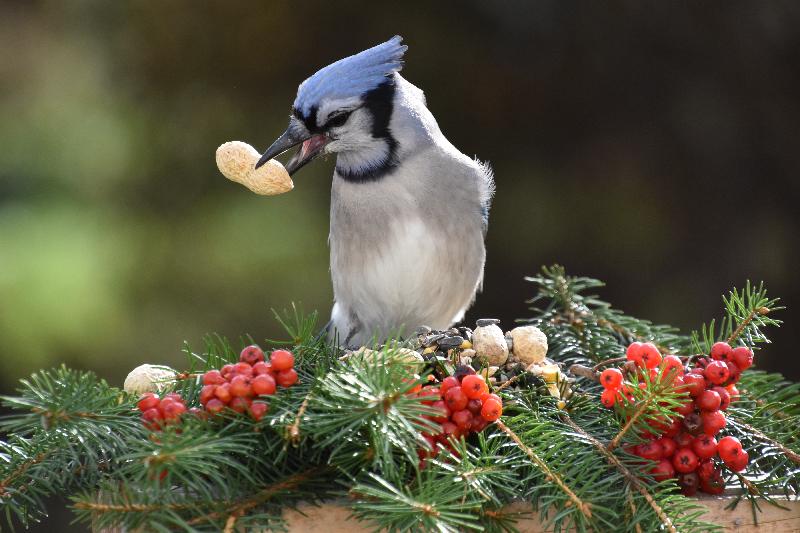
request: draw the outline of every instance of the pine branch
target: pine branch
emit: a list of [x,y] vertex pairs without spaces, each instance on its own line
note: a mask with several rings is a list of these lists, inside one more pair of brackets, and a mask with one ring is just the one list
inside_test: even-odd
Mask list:
[[437,429],[428,418],[437,412],[421,402],[425,399],[408,393],[420,383],[409,378],[408,371],[400,365],[388,364],[384,353],[370,364],[346,361],[337,363],[313,390],[306,412],[306,426],[319,447],[330,449],[332,461],[345,469],[356,468],[355,473],[363,468],[364,464],[352,463],[354,457],[359,456],[383,473],[392,474],[400,468],[400,462],[416,463],[416,449],[426,445],[421,433],[434,433]]
[[[605,457],[609,464],[622,474],[626,480],[648,504],[658,517],[663,527],[672,533],[677,533],[678,529],[666,510],[661,506],[645,487],[639,477],[636,475],[614,455],[608,447],[603,445],[600,441],[585,431],[566,414],[563,415],[565,422],[589,442]],[[707,524],[701,524],[704,526],[711,526]]]
[[556,484],[576,506],[588,521],[592,520],[591,505],[582,501],[557,473],[556,473],[530,448],[524,444],[518,436],[499,419],[496,423],[497,427],[516,443],[530,459],[545,475],[545,480]]

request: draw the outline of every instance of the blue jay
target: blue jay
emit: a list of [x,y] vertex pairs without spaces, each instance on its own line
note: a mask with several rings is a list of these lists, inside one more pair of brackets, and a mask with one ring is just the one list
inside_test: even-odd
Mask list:
[[406,47],[398,35],[386,42],[326,66],[300,84],[286,131],[264,153],[256,167],[299,144],[298,150],[285,167],[290,175],[321,154],[336,154],[336,164],[332,182],[329,237],[331,273],[335,300],[327,332],[345,346],[354,347],[424,325],[443,330],[462,319],[482,282],[485,257],[484,241],[494,180],[490,167],[459,152],[444,136],[428,108],[422,91],[399,75]]

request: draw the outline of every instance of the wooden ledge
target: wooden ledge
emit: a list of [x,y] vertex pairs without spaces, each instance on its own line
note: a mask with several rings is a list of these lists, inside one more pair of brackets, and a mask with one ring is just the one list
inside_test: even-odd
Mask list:
[[[721,497],[700,497],[697,501],[709,509],[702,519],[721,525],[728,531],[739,533],[800,533],[800,500],[778,499],[785,510],[765,502],[761,502],[761,512],[757,513],[758,525],[756,525],[750,503],[743,499],[734,510],[724,509],[735,499],[734,495]],[[288,510],[283,513],[290,533],[367,533],[375,530],[368,522],[360,522],[350,516],[350,512],[347,507],[333,503],[320,506],[302,505],[296,510]],[[529,512],[518,520],[517,527],[521,533],[546,533],[537,514],[530,511],[530,507],[524,503],[515,503],[506,508],[511,511]]]

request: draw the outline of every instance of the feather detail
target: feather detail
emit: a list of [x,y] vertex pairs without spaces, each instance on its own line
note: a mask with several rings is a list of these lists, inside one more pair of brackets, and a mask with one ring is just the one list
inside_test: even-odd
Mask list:
[[323,68],[307,79],[299,86],[297,96],[294,103],[294,109],[305,116],[325,98],[340,99],[360,96],[366,92],[376,88],[390,76],[402,68],[404,54],[408,47],[402,44],[402,37],[396,36],[381,44],[335,62]]

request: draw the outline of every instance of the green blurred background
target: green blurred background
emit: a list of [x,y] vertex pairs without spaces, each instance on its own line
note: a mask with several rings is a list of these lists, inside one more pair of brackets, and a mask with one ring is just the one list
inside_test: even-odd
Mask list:
[[800,378],[790,335],[800,321],[796,207],[800,161],[800,8],[792,1],[691,4],[668,2],[480,2],[446,3],[157,1],[100,1],[0,2],[0,391],[10,391],[16,379],[61,362],[93,370],[119,384],[127,371],[142,362],[182,365],[181,342],[199,343],[205,331],[261,339],[281,334],[269,310],[296,302],[327,317],[332,301],[326,245],[332,160],[317,162],[297,174],[293,193],[266,199],[224,179],[214,167],[214,149],[225,140],[242,139],[263,150],[284,128],[297,84],[320,67],[400,33],[409,46],[403,75],[426,91],[429,106],[446,134],[462,151],[493,162],[498,190],[491,215],[485,288],[468,317],[498,316],[507,324],[527,314],[524,302],[533,292],[522,278],[555,261],[609,283],[602,295],[629,313],[689,329],[719,313],[721,292],[748,279],[761,280],[791,308],[780,316],[788,322],[758,364]]

